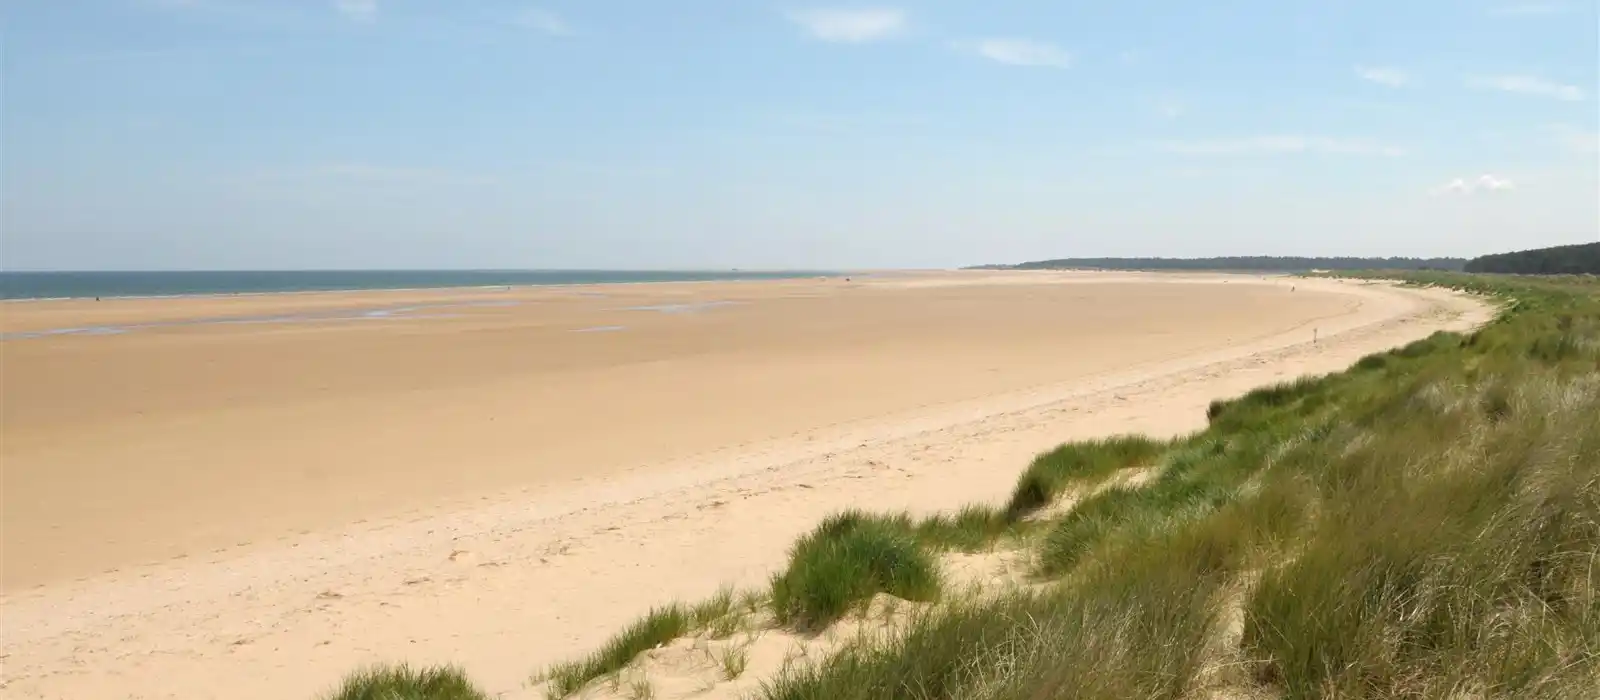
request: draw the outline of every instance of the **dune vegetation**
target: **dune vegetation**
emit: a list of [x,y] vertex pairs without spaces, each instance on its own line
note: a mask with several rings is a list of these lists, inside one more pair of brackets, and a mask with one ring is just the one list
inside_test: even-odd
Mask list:
[[361,670],[348,676],[337,690],[329,696],[331,700],[488,700],[488,695],[473,685],[459,668],[448,666],[414,668],[403,664]]
[[[811,634],[889,595],[921,611],[886,635],[854,639],[813,663],[787,664],[750,693],[769,700],[901,698],[1588,698],[1600,687],[1600,282],[1592,278],[1520,278],[1413,272],[1410,283],[1448,286],[1494,298],[1502,307],[1497,319],[1471,334],[1442,333],[1362,360],[1344,372],[1264,388],[1211,405],[1206,429],[1171,441],[1129,436],[1069,444],[1040,456],[1022,475],[1010,502],[917,520],[904,514],[843,513],[830,518],[792,547],[789,565],[762,591],[658,610],[591,656],[537,675],[553,697],[564,697],[623,669],[636,654],[681,636],[761,624]],[[941,575],[940,556],[988,549],[1016,550],[1027,563],[1027,581],[981,595],[957,594]],[[403,698],[473,697],[412,693]]]
[[1517,274],[1600,274],[1600,242],[1588,243],[1519,251],[1483,256],[1467,262],[1464,267],[1467,272]]
[[988,266],[997,269],[1071,269],[1181,271],[1222,271],[1301,272],[1320,270],[1358,271],[1367,270],[1403,271],[1422,270],[1460,271],[1467,260],[1459,258],[1353,257],[1243,256],[1227,256],[1203,258],[1068,258],[1026,262],[1014,265]]

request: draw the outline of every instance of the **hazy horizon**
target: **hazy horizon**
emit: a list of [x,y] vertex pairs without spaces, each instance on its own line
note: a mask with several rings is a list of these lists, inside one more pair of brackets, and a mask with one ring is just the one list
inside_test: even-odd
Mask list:
[[[1211,259],[1267,257],[1325,259],[1348,258],[1375,259],[1398,258],[1425,259],[1454,259],[1469,260],[1481,255],[1461,256],[1437,255],[1381,255],[1359,256],[1334,254],[1317,256],[1288,254],[1271,255],[1221,254],[1179,257],[1155,255],[1147,256],[1089,256],[1061,255],[1028,260],[976,262],[947,266],[908,266],[812,268],[752,267],[623,267],[603,268],[561,267],[540,268],[518,267],[448,267],[414,268],[338,267],[258,268],[234,267],[226,268],[127,268],[76,269],[60,268],[12,268],[0,266],[0,274],[71,274],[201,273],[346,272],[570,272],[675,272],[690,273],[703,272],[840,273],[847,272],[949,270],[975,267],[1018,264],[1063,259],[1111,258],[1138,259]],[[1507,250],[1487,252],[1480,255],[1517,251]]]
[[1224,9],[1186,4],[1064,7],[1037,0],[986,8],[956,1],[760,4],[715,0],[678,5],[621,1],[445,4],[408,0],[117,0],[25,4],[6,8],[0,141],[0,268],[8,271],[481,270],[827,270],[948,268],[1069,257],[1210,257],[1235,255],[1459,257],[1600,240],[1599,9],[1592,3],[1534,0],[1279,3],[1243,0]]

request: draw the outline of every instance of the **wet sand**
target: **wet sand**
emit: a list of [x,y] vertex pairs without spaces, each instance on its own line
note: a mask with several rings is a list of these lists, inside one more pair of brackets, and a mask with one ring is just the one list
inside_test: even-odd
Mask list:
[[[1433,293],[1345,283],[1215,276],[970,272],[841,279],[27,303],[0,308],[3,359],[4,571],[8,697],[308,697],[354,664],[377,660],[461,661],[501,693],[531,693],[519,683],[535,666],[597,641],[648,604],[762,578],[781,558],[790,538],[829,510],[850,505],[931,509],[1002,496],[1032,453],[1065,439],[1134,429],[1166,433],[1198,427],[1206,400],[1305,372],[1334,370],[1366,353],[1482,317],[1482,306]],[[93,327],[116,332],[18,336],[52,329]]]

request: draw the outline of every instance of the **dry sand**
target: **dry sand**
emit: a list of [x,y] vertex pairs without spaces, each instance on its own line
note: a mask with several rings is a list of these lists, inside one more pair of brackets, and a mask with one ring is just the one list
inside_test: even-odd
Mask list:
[[[925,511],[1002,498],[1032,454],[1065,440],[1128,430],[1170,435],[1202,426],[1207,401],[1305,373],[1340,369],[1364,354],[1486,318],[1482,304],[1440,292],[1334,281],[1099,273],[947,273],[819,280],[5,304],[0,313],[4,367],[0,455],[4,468],[3,672],[6,698],[311,698],[353,667],[372,661],[457,662],[497,695],[538,697],[523,681],[533,669],[587,650],[655,602],[708,595],[721,584],[756,585],[780,564],[791,539],[831,511],[849,506]],[[107,325],[121,334],[19,337],[15,333]]]

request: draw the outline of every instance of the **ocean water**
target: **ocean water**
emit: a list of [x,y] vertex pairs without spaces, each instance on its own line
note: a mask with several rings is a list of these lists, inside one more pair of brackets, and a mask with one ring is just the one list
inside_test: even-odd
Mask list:
[[693,281],[781,279],[814,276],[827,273],[812,271],[757,272],[721,271],[498,270],[315,270],[305,271],[38,272],[0,272],[0,299],[26,299],[237,294],[285,292],[503,286],[518,286]]

